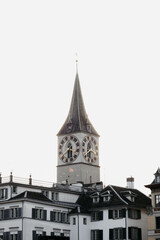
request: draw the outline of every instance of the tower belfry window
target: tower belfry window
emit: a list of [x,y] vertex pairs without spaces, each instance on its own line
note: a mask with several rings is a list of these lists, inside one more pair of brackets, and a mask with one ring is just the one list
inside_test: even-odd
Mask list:
[[68,148],[68,158],[71,158],[72,156],[72,145],[69,141]]

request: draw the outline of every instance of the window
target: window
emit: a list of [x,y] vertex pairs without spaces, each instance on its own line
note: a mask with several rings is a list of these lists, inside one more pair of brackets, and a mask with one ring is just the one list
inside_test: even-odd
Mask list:
[[32,232],[33,236],[33,240],[39,240],[39,236],[45,236],[46,234],[47,233],[41,230],[37,231],[34,231]]
[[18,234],[12,234],[11,232],[10,239],[11,240],[18,240]]
[[141,240],[142,239],[141,236],[141,229],[139,228],[133,227],[129,227],[128,230],[129,239],[134,240]]
[[108,202],[111,198],[110,196],[104,196],[103,199],[104,202]]
[[119,240],[126,239],[126,228],[116,228],[112,229],[109,229],[109,240]]
[[54,222],[69,223],[69,217],[67,212],[62,212],[55,210],[53,211],[51,211],[50,214],[50,221]]
[[141,211],[140,210],[132,209],[128,209],[128,217],[132,219],[141,219]]
[[13,186],[12,191],[13,193],[17,193],[17,186]]
[[[0,240],[2,240],[5,239],[3,238],[3,235],[0,235]],[[1,233],[2,234],[2,233]]]
[[95,196],[97,197],[93,197],[93,203],[98,203],[99,201],[99,197]]
[[156,229],[160,229],[160,217],[156,217]]
[[49,194],[49,192],[47,191],[42,191],[42,194],[48,198]]
[[98,211],[96,212],[92,212],[91,215],[91,221],[98,221],[103,220],[103,211]]
[[109,216],[108,214],[109,219],[117,219],[124,218],[126,215],[126,210],[124,209],[118,209],[120,210],[116,209],[114,210],[109,210]]
[[160,176],[159,175],[157,176],[156,177],[155,179],[157,184],[158,183],[160,182]]
[[73,225],[76,225],[76,218],[74,216],[73,221]]
[[91,230],[91,240],[103,240],[103,230]]
[[58,193],[56,192],[52,192],[52,196],[51,194],[52,200],[54,200],[58,201]]
[[6,188],[2,188],[4,189],[0,189],[0,200],[5,199],[7,199],[8,195],[8,189]]
[[47,211],[42,209],[43,208],[34,208],[36,209],[32,209],[32,217],[33,219],[46,220],[47,218]]
[[83,218],[83,225],[87,225],[87,218]]
[[155,195],[155,206],[160,206],[160,193],[159,195]]
[[10,218],[18,218],[18,208],[16,207],[12,208],[10,210]]

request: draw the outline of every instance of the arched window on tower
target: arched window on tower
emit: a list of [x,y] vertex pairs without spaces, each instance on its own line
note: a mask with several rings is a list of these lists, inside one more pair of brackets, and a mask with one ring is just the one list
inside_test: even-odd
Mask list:
[[87,152],[87,157],[91,158],[91,153],[90,149],[92,148],[91,142],[90,141],[87,145],[87,150],[88,154]]
[[71,158],[72,156],[72,145],[69,141],[68,146],[68,150],[69,148],[68,153],[68,158]]

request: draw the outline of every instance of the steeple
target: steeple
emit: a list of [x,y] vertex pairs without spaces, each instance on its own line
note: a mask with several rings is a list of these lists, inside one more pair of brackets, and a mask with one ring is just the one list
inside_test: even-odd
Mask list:
[[65,122],[60,130],[57,135],[64,135],[69,133],[82,132],[92,134],[96,136],[100,136],[99,135],[89,120],[86,112],[84,104],[79,80],[78,71],[77,71],[75,79],[75,81],[72,98],[70,108],[69,113]]

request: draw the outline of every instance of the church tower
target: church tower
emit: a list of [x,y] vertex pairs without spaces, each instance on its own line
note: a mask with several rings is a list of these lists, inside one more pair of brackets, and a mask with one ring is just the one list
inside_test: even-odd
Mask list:
[[86,184],[90,183],[99,182],[100,180],[99,154],[99,135],[89,120],[86,112],[81,91],[78,73],[76,73],[75,81],[71,103],[68,115],[66,120],[57,135],[58,137],[58,154],[57,177],[57,182],[59,183],[66,182],[71,183],[82,182]]

